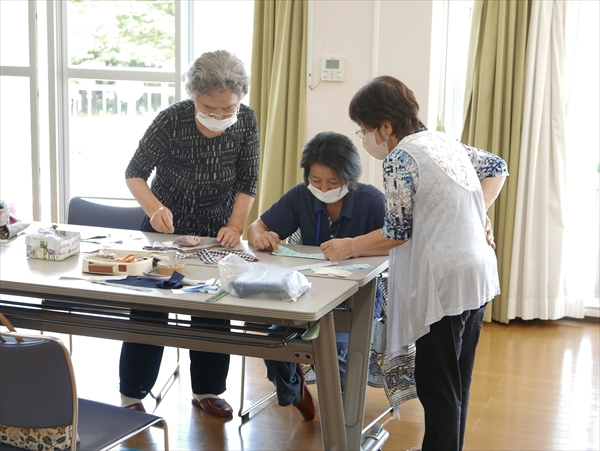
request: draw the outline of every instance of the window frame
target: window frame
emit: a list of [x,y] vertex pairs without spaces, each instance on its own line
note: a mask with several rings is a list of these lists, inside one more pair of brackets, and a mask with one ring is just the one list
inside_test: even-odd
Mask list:
[[[49,67],[48,80],[50,141],[49,145],[51,174],[50,181],[51,196],[51,218],[53,222],[66,222],[68,202],[71,196],[70,188],[69,133],[69,80],[74,78],[92,80],[105,79],[119,81],[135,81],[173,83],[175,87],[175,102],[183,99],[182,75],[185,70],[184,66],[190,59],[193,40],[191,19],[193,10],[193,0],[175,1],[175,70],[155,69],[105,68],[85,68],[69,66],[68,61],[67,9],[69,3],[61,0],[52,0],[48,3],[47,30]],[[34,220],[40,220],[39,208],[34,214]]]
[[30,91],[29,99],[30,107],[30,127],[31,135],[30,140],[31,162],[32,214],[34,218],[41,218],[41,186],[39,174],[41,169],[40,156],[40,123],[40,116],[39,99],[38,95],[39,77],[37,66],[38,58],[37,11],[37,2],[31,1],[28,4],[28,36],[29,40],[28,57],[28,66],[0,66],[0,76],[17,77],[21,77],[28,78]]

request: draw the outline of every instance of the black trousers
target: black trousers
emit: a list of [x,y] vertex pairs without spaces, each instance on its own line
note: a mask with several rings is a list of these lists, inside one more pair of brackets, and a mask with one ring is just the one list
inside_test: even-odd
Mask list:
[[[129,397],[143,399],[152,389],[158,376],[163,353],[164,347],[144,344],[124,342],[122,346],[119,365],[120,385],[120,393]],[[219,395],[225,391],[230,359],[229,354],[222,354],[190,350],[190,369],[193,394],[212,394]],[[167,322],[168,314],[164,313],[132,310],[130,317],[133,322],[138,318],[152,318],[163,322]],[[192,317],[192,323],[200,321],[205,324],[229,327],[229,320],[224,320]]]
[[430,326],[430,332],[416,341],[415,378],[418,397],[424,408],[425,420],[425,431],[422,447],[422,451],[461,451],[463,446],[474,362],[485,310],[485,306],[478,309],[463,312],[461,315],[445,317]]

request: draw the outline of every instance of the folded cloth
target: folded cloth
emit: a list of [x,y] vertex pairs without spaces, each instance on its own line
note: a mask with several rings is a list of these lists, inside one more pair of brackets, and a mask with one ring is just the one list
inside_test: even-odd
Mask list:
[[259,263],[250,263],[235,255],[230,254],[218,262],[221,284],[222,288],[237,297],[265,297],[285,301],[295,301],[312,286],[303,274],[297,271]]
[[178,272],[174,271],[169,280],[164,281],[160,282],[156,282],[156,286],[159,288],[170,289],[179,289],[183,287],[183,283],[181,282],[185,275]]
[[12,224],[7,224],[0,226],[0,239],[9,239],[15,237],[19,233],[27,228],[31,223],[19,222]]
[[150,288],[178,289],[183,287],[182,279],[186,276],[178,272],[176,270],[168,280],[157,282],[153,280],[142,279],[136,276],[128,276],[123,279],[106,280],[107,283]]
[[286,273],[276,273],[272,274],[264,273],[263,276],[256,279],[256,273],[249,272],[242,275],[231,282],[230,287],[233,294],[239,297],[249,297],[264,296],[271,299],[286,301],[294,301],[308,290],[309,286],[305,281],[305,277],[297,271]]

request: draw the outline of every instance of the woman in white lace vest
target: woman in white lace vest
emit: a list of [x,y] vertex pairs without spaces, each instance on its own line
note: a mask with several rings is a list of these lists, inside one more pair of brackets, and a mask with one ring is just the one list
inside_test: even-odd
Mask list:
[[383,162],[383,180],[386,199],[386,215],[382,233],[329,241],[321,246],[327,258],[333,260],[361,255],[367,250],[388,246],[391,239],[403,244],[390,250],[387,343],[389,359],[402,355],[411,343],[416,343],[415,370],[417,393],[425,411],[425,431],[422,450],[462,450],[474,361],[486,304],[500,292],[493,235],[486,212],[498,195],[508,174],[505,162],[493,154],[467,146],[442,133],[428,130],[418,118],[419,107],[412,91],[396,78],[384,76],[374,79],[357,92],[349,106],[349,117],[361,127],[357,131],[366,152]]

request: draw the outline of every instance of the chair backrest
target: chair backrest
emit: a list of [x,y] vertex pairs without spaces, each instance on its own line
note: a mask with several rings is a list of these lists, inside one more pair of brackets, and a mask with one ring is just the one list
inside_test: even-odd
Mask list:
[[70,224],[136,230],[140,230],[145,214],[142,208],[135,199],[102,198],[90,197],[74,197],[69,201],[68,218],[67,223]]
[[[0,424],[23,428],[51,428],[69,425],[77,426],[78,400],[72,364],[67,349],[60,341],[52,337],[0,332],[5,342],[0,341]],[[19,343],[15,340],[20,337],[26,341]]]

